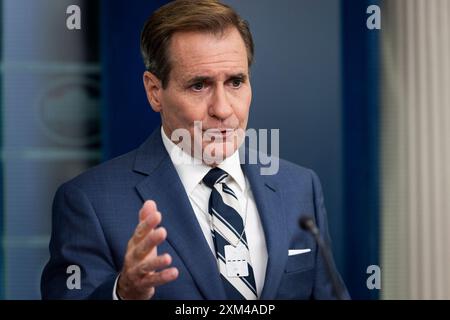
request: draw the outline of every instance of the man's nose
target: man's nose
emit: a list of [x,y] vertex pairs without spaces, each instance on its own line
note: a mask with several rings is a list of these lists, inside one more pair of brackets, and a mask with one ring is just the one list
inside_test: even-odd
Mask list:
[[209,115],[216,118],[221,119],[225,119],[231,116],[233,112],[233,108],[226,91],[223,86],[219,86],[215,88],[214,93],[210,102],[209,111]]

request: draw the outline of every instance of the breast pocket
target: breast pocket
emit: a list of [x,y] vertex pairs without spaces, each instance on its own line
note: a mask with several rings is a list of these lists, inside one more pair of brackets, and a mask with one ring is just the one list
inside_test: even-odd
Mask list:
[[313,268],[314,266],[314,260],[315,254],[314,250],[309,252],[302,253],[296,255],[288,256],[287,265],[286,263],[285,273],[289,273],[298,272],[309,270]]

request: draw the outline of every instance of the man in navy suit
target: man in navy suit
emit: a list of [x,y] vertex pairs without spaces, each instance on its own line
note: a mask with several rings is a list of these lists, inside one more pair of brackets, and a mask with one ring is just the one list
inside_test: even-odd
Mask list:
[[[321,231],[326,243],[330,243],[323,197],[319,180],[312,171],[282,160],[275,174],[264,175],[261,164],[240,162],[239,153],[247,123],[252,94],[249,69],[253,59],[253,40],[247,24],[229,7],[213,0],[190,1],[178,0],[160,8],[146,22],[141,37],[141,48],[146,68],[143,79],[148,100],[153,110],[160,113],[163,124],[138,149],[89,170],[59,188],[54,198],[50,259],[43,272],[41,286],[43,298],[62,299],[335,299],[333,288],[322,257],[312,236],[298,227],[298,220],[303,215],[311,215]],[[71,286],[67,269],[74,266],[79,268],[81,278],[77,286]]]

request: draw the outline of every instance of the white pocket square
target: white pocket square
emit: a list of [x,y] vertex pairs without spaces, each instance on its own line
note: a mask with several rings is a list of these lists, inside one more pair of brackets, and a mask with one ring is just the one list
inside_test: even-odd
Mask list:
[[306,253],[310,252],[312,250],[309,248],[305,249],[289,249],[288,252],[288,256],[292,256]]

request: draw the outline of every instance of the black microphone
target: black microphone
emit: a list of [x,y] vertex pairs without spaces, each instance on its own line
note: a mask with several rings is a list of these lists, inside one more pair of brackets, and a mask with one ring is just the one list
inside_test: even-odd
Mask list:
[[327,271],[331,279],[333,290],[335,295],[338,300],[344,300],[343,291],[344,291],[341,283],[338,278],[337,274],[332,266],[332,257],[331,252],[329,248],[320,236],[320,232],[314,221],[310,216],[304,216],[299,219],[299,224],[302,229],[311,233],[314,237],[317,243],[323,257]]

